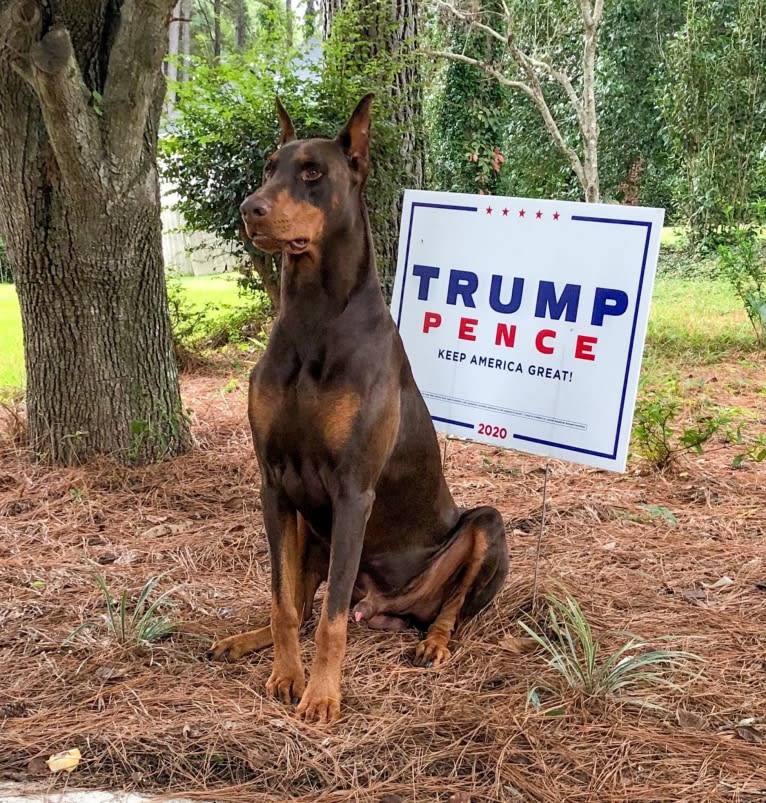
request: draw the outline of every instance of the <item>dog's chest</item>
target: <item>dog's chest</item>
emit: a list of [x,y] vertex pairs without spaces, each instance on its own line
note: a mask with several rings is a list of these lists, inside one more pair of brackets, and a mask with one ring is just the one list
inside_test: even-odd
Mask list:
[[325,382],[312,377],[310,368],[306,364],[287,381],[274,381],[267,369],[250,384],[249,415],[256,447],[262,459],[273,462],[302,460],[336,454],[346,446],[362,407],[362,395],[348,382]]

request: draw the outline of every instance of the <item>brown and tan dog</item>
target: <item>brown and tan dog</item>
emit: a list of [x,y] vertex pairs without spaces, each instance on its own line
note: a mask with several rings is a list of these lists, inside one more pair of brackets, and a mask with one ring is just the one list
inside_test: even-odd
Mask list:
[[[403,346],[379,287],[363,191],[369,170],[370,94],[363,98],[336,139],[297,140],[289,116],[277,100],[281,129],[279,148],[266,162],[263,184],[240,207],[248,237],[261,250],[282,252],[281,308],[263,358],[252,372],[249,391],[249,418],[262,477],[262,505],[272,567],[271,626],[221,640],[212,647],[212,657],[234,659],[274,642],[274,664],[266,689],[286,703],[298,701],[298,713],[308,720],[331,721],[340,715],[341,670],[346,648],[348,611],[352,604],[355,619],[377,629],[400,630],[413,625],[427,632],[415,651],[416,665],[438,665],[449,657],[448,643],[455,626],[487,605],[503,585],[509,565],[502,518],[494,508],[458,509],[444,480],[433,423],[415,383]],[[310,616],[315,592],[323,579],[329,582],[316,633],[316,655],[307,686],[298,642],[300,625]]]

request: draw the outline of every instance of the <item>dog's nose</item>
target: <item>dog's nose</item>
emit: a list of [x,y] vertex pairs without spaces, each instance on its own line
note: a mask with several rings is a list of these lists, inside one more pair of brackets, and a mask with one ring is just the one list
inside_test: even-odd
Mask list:
[[240,212],[243,219],[246,222],[265,216],[271,211],[271,203],[265,198],[250,194],[240,206]]

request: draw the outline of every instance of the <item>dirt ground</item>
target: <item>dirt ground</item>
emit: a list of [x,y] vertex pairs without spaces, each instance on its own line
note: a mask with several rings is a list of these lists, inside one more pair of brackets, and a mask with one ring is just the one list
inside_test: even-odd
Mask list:
[[[245,421],[245,384],[219,375],[187,377],[183,385],[198,444],[188,455],[160,465],[129,470],[105,460],[73,469],[50,469],[33,463],[5,438],[0,455],[0,779],[89,787],[109,787],[227,801],[543,801],[547,803],[603,801],[766,801],[766,465],[730,466],[739,449],[718,439],[663,474],[653,473],[636,457],[622,475],[551,461],[546,519],[539,564],[538,589],[565,588],[581,602],[605,657],[632,633],[701,656],[699,675],[674,677],[681,689],[654,685],[639,692],[660,708],[637,708],[620,698],[590,697],[568,688],[539,651],[521,650],[519,618],[530,609],[541,516],[544,460],[453,440],[447,444],[446,473],[455,498],[462,505],[495,504],[506,521],[511,561],[510,579],[495,605],[457,633],[451,660],[442,669],[416,669],[410,661],[418,633],[374,633],[350,623],[342,720],[330,728],[302,724],[289,709],[264,695],[271,650],[234,664],[212,664],[203,655],[215,638],[266,622],[269,608],[268,556],[259,508],[258,474]],[[127,590],[129,610],[149,577],[161,576],[153,593],[171,592],[162,609],[177,625],[174,634],[151,647],[121,646],[108,631],[99,573],[116,597]],[[694,376],[716,402],[755,410],[755,430],[766,430],[766,382],[757,363],[733,362],[699,370]],[[83,758],[72,774],[51,775],[44,761],[53,753],[77,747]],[[313,619],[302,642],[306,661],[311,659]]]

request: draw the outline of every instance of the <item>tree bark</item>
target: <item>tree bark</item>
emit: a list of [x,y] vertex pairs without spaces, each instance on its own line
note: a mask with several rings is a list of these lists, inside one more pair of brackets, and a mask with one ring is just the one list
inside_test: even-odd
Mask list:
[[[425,168],[424,123],[422,109],[422,85],[415,55],[419,32],[419,8],[417,0],[338,0],[322,0],[323,22],[326,37],[330,30],[333,16],[341,10],[358,15],[359,45],[349,59],[348,69],[351,73],[366,74],[372,86],[384,86],[388,89],[377,91],[373,116],[373,130],[376,119],[394,124],[392,135],[400,145],[376,150],[367,195],[378,272],[386,299],[390,301],[397,262],[399,230],[403,197],[402,188],[419,189],[423,187]],[[370,73],[370,64],[376,65],[374,78]]]
[[222,55],[222,31],[221,26],[222,0],[214,0],[214,6],[213,8],[214,22],[213,54],[215,63],[219,63]]
[[[164,64],[165,70],[165,74],[171,83],[176,81],[178,77],[178,58],[181,42],[182,18],[182,0],[178,0],[173,10],[168,32],[168,57]],[[172,114],[175,104],[175,88],[169,88],[165,98],[166,110],[168,114]]]
[[185,82],[189,80],[189,71],[191,51],[191,25],[193,6],[192,0],[181,0],[180,4],[182,17],[181,30],[181,52],[183,56],[182,63],[182,71],[181,80]]
[[397,64],[391,87],[391,105],[400,145],[391,165],[379,165],[379,176],[394,177],[396,190],[388,203],[388,208],[373,210],[377,236],[376,245],[379,273],[386,300],[390,302],[397,264],[399,232],[403,200],[402,188],[419,189],[424,185],[425,161],[424,122],[422,104],[422,85],[415,55],[419,33],[419,9],[417,0],[398,0],[392,4],[384,3],[384,8],[390,9],[390,18],[380,26],[382,48]]
[[244,51],[246,47],[247,17],[247,12],[245,4],[245,0],[236,0],[236,21],[235,25],[236,43],[237,50]]
[[23,0],[6,5],[0,12],[0,38],[13,43],[0,57],[0,200],[4,212],[0,220],[20,299],[26,364],[29,443],[36,456],[55,462],[75,462],[96,451],[137,463],[179,453],[189,444],[182,408],[170,329],[162,258],[159,189],[156,162],[157,127],[164,89],[161,66],[167,43],[167,25],[172,2],[123,0],[118,13],[110,0],[40,3]]
[[342,0],[321,0],[322,31],[323,39],[328,39],[330,36],[333,17],[336,11],[340,10],[342,8],[343,4]]

